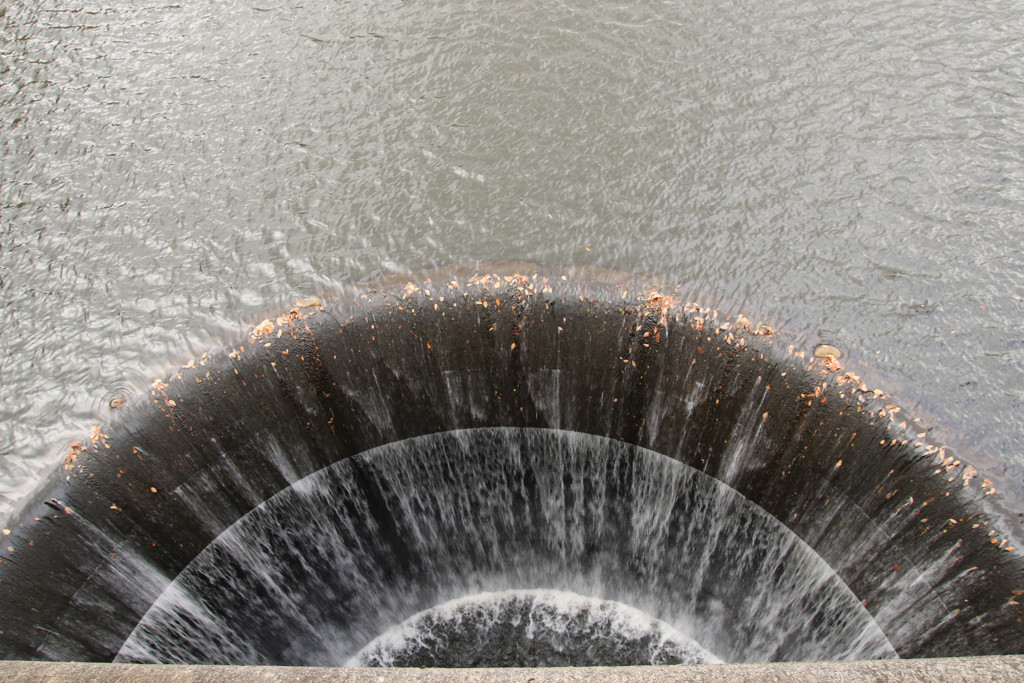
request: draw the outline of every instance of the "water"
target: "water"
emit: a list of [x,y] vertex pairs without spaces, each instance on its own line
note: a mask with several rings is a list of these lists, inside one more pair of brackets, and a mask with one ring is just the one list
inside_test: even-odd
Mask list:
[[63,452],[63,445],[108,415],[108,401],[161,374],[167,359],[197,354],[241,320],[345,281],[420,265],[513,258],[593,263],[695,283],[788,321],[865,358],[911,396],[923,395],[950,428],[967,434],[1010,470],[992,472],[1019,483],[1022,469],[1024,373],[1024,151],[1024,7],[1017,1],[695,2],[339,2],[335,0],[181,3],[152,0],[7,0],[0,11],[0,107],[4,113],[0,206],[0,509],[6,511]]
[[[528,277],[437,269],[418,287],[402,276],[344,290],[320,305],[294,310],[229,346],[189,362],[123,406],[51,475],[49,485],[5,532],[0,551],[0,657],[81,660],[191,661],[229,663],[343,664],[369,642],[450,600],[508,591],[562,591],[639,610],[727,661],[887,656],[957,656],[1018,652],[1023,647],[1018,589],[1024,576],[1019,525],[974,468],[933,443],[927,427],[827,359],[809,360],[780,337],[682,302],[623,287],[621,272],[547,270]],[[540,647],[512,622],[526,617],[520,602],[496,631],[473,632],[551,662],[565,653],[563,633],[552,627]],[[461,634],[454,641],[439,660],[466,662]]]
[[346,666],[475,668],[559,666],[626,666],[719,663],[718,659],[676,629],[622,603],[603,601],[563,591],[543,590],[511,590],[474,595],[454,600],[418,613],[370,642],[348,662]]
[[[341,665],[353,661],[477,665],[482,651],[510,658],[503,664],[601,664],[890,658],[896,653],[874,618],[832,568],[777,520],[724,484],[668,457],[606,438],[554,430],[496,428],[452,431],[398,442],[334,464],[294,483],[228,528],[167,585],[120,649],[119,660],[134,662]],[[495,598],[495,592],[532,591],[534,598]],[[487,628],[460,625],[458,611]],[[386,645],[402,639],[427,645],[421,648]],[[533,614],[545,626],[521,627]],[[480,650],[480,640],[498,643]]]

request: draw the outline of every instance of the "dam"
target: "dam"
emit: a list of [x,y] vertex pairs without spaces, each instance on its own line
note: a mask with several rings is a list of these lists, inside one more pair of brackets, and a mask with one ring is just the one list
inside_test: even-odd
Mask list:
[[901,408],[897,399],[845,367],[839,349],[796,343],[764,321],[716,308],[695,292],[608,270],[497,262],[469,268],[448,267],[367,281],[307,299],[196,357],[117,407],[112,420],[69,446],[66,458],[4,531],[0,560],[0,654],[6,659],[178,664],[476,666],[547,666],[844,660],[1013,654],[1024,651],[1020,531],[987,477],[930,436],[931,426]]

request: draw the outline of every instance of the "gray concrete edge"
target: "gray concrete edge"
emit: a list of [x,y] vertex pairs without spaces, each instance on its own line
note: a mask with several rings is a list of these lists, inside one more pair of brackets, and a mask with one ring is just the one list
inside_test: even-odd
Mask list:
[[611,683],[660,683],[666,681],[691,681],[699,683],[734,683],[740,681],[777,682],[804,681],[811,683],[878,681],[1024,681],[1024,655],[932,659],[677,666],[484,669],[370,669],[295,667],[159,665],[8,661],[0,662],[0,680],[13,682],[38,681],[154,681],[172,683],[256,683],[340,681],[348,683],[388,683],[402,681],[417,683],[490,683],[500,681],[520,681],[524,683],[567,683],[596,680]]

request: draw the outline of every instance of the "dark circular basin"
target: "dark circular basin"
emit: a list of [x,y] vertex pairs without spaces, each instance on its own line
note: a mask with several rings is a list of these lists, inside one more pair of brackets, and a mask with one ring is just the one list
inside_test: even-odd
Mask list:
[[[71,447],[63,464],[9,524],[0,549],[0,651],[6,658],[158,662],[322,664],[419,662],[434,665],[747,661],[953,656],[1024,652],[1022,558],[991,482],[929,435],[930,427],[843,365],[846,359],[785,338],[762,321],[715,311],[679,289],[656,288],[625,274],[524,264],[490,264],[473,269],[447,268],[366,282],[308,300],[180,368],[116,409],[116,418]],[[474,648],[509,654],[490,660],[473,656]]]

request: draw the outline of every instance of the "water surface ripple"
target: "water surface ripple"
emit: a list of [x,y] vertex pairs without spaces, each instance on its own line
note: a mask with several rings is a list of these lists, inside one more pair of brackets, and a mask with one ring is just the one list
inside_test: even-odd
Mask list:
[[0,5],[0,307],[0,513],[6,512],[41,470],[59,460],[62,445],[105,414],[108,401],[251,316],[346,281],[416,266],[506,258],[594,263],[696,283],[755,310],[769,311],[859,355],[978,444],[991,473],[1020,484],[1024,462],[1024,67],[1024,2],[921,0],[545,2],[268,0],[194,3],[153,0],[10,0]]

